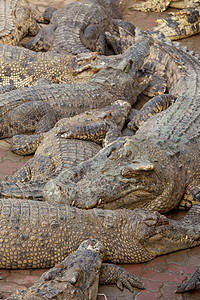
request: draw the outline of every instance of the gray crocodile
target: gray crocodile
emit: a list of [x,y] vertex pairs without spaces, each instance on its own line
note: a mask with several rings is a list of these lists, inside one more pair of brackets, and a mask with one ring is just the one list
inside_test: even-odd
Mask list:
[[2,0],[0,3],[0,44],[5,44],[18,45],[22,38],[27,34],[31,35],[35,35],[42,29],[37,22],[47,23],[43,15],[38,11],[31,9],[29,5],[27,0]]
[[0,95],[0,138],[11,137],[16,134],[39,133],[50,130],[59,119],[76,115],[90,109],[103,107],[110,104],[115,100],[121,99],[127,101],[132,104],[136,101],[138,94],[140,94],[148,84],[148,80],[144,79],[140,80],[137,73],[138,69],[142,66],[145,58],[149,53],[149,49],[152,43],[148,37],[140,39],[122,55],[117,55],[108,57],[101,64],[101,70],[91,77],[89,81],[85,83],[69,84],[62,84],[40,85],[32,87],[23,88],[9,92]]
[[183,205],[188,208],[200,199],[200,146],[200,107],[199,96],[200,88],[199,83],[200,63],[196,57],[175,47],[162,42],[155,42],[151,49],[150,55],[143,66],[145,72],[159,76],[164,81],[167,91],[176,97],[176,101],[165,110],[153,115],[144,122],[133,137],[121,138],[102,150],[93,158],[76,167],[60,173],[58,177],[49,181],[44,188],[44,196],[47,201],[72,204],[80,208],[91,208],[96,207],[109,209],[124,208],[134,209],[136,207],[166,212],[177,206],[180,201],[184,199]]
[[195,246],[200,244],[200,230],[199,217],[200,209],[199,204],[194,205],[183,219],[178,221],[166,218],[165,216],[158,213],[140,209],[130,210],[126,209],[112,210],[93,209],[89,210],[83,210],[65,205],[53,205],[47,202],[33,201],[28,201],[13,199],[1,199],[0,204],[0,268],[11,269],[45,268],[54,266],[59,263],[67,256],[74,252],[84,240],[92,238],[101,241],[105,247],[105,261],[115,263],[135,263],[144,262],[152,259],[159,255]]
[[34,39],[23,45],[28,48],[35,51],[39,51],[43,50],[68,54],[91,53],[91,51],[95,51],[101,54],[106,54],[108,51],[106,43],[105,32],[109,27],[111,25],[112,19],[117,19],[122,18],[118,9],[118,0],[85,0],[81,1],[77,1],[66,5],[54,12],[49,24],[36,35]]
[[48,132],[37,136],[15,136],[12,145],[12,151],[15,147],[15,152],[22,154],[29,154],[33,152],[38,148],[33,158],[32,158],[12,176],[0,181],[0,193],[1,197],[14,197],[28,199],[42,200],[42,190],[45,184],[50,178],[54,178],[62,171],[73,166],[76,166],[82,162],[92,157],[100,151],[104,145],[110,143],[120,135],[125,121],[130,111],[131,105],[127,102],[119,100],[115,102],[111,105],[102,109],[89,111],[71,118],[62,119],[56,123],[55,127]]

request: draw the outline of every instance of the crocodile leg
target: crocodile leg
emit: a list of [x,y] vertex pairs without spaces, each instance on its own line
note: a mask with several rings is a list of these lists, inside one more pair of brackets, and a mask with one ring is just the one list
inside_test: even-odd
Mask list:
[[37,149],[38,147],[45,137],[45,133],[38,133],[40,134],[28,135],[16,135],[12,137],[11,142],[10,140],[11,145],[10,149],[15,153],[21,155],[28,155],[34,153]]
[[[4,178],[1,182],[1,184],[4,183],[3,186],[5,185],[8,189],[8,182],[9,184],[16,183],[17,181],[21,182],[25,182],[30,181],[31,177],[31,169],[30,167],[33,161],[33,158],[32,158],[27,162],[12,176],[7,176],[5,181]],[[3,187],[1,191],[3,192],[3,193],[5,197],[9,197],[9,192],[6,196],[6,193],[4,194],[3,189]],[[2,185],[1,186],[2,188]]]
[[[28,161],[25,164],[22,168],[21,168],[12,176],[10,181],[7,180],[7,184],[12,183],[13,178],[16,181],[22,182],[26,182],[31,181],[32,178],[34,178],[34,181],[38,180],[44,181],[46,182],[48,178],[51,178],[56,171],[56,167],[53,159],[50,157],[40,154],[41,155],[37,155],[37,168],[35,167],[36,161],[33,157]],[[41,173],[42,175],[42,180],[41,177]]]
[[[8,136],[13,136],[19,132],[24,133],[34,131],[38,133],[47,131],[53,127],[57,120],[56,119],[55,114],[53,110],[47,103],[40,101],[29,101],[31,102],[26,102],[16,107],[9,111],[4,115],[2,115],[2,125],[1,123],[2,132],[5,131],[8,133]],[[4,124],[10,124],[8,127]]]
[[174,102],[176,98],[173,96],[169,94],[164,94],[162,95],[161,95],[154,97],[145,104],[144,105],[137,115],[129,122],[128,127],[130,129],[136,131],[142,124],[143,123],[153,115],[160,112],[165,110]]
[[57,9],[52,7],[48,7],[48,9],[47,7],[43,13],[41,13],[41,12],[37,10],[31,9],[31,14],[32,18],[38,22],[39,23],[49,23],[53,15],[53,14]]
[[91,24],[85,28],[83,33],[81,36],[81,40],[84,46],[91,51],[95,52],[95,51],[99,53],[100,54],[105,54],[106,52],[106,41],[104,32],[102,27],[96,24]]
[[21,44],[24,46],[24,47],[34,51],[41,51],[43,50],[48,51],[52,43],[54,36],[54,32],[56,28],[57,27],[53,24],[49,24],[51,25],[48,25],[48,30],[46,27],[41,30],[34,38],[26,43]]
[[132,275],[124,269],[112,264],[107,263],[103,263],[101,267],[100,274],[100,284],[103,285],[112,284],[116,284],[119,289],[123,290],[124,287],[128,288],[132,293],[133,291],[133,287],[143,289],[144,287],[143,283],[140,280],[137,276],[133,275]]
[[102,144],[102,143],[105,138],[104,144],[106,145],[110,143],[116,139],[120,136],[121,132],[116,125],[111,122],[107,122],[101,121],[95,123],[84,125],[73,126],[63,127],[58,129],[58,133],[60,133],[62,138],[72,138],[76,139],[89,140],[94,142],[98,144]]
[[50,22],[50,21],[53,16],[53,14],[56,10],[57,12],[57,9],[52,7],[47,7],[49,8],[46,8],[43,14],[43,18],[48,22]]

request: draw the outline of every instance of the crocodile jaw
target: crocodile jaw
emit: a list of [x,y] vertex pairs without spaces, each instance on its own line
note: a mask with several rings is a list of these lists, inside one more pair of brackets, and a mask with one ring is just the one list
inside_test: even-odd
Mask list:
[[179,201],[184,189],[184,176],[177,167],[173,159],[169,157],[162,149],[148,141],[138,139],[134,138],[122,138],[118,140],[102,150],[92,159],[74,168],[60,174],[57,178],[52,180],[47,183],[43,191],[44,197],[47,201],[52,202],[64,203],[81,208],[91,208],[96,207],[108,209],[126,208],[133,209],[137,207],[165,212],[174,207]]

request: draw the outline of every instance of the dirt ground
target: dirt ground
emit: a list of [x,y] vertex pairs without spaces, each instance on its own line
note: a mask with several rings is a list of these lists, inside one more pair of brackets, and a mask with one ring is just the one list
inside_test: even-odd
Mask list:
[[[134,293],[131,293],[125,289],[122,293],[114,286],[100,286],[98,300],[117,300],[123,299],[127,300],[131,299],[146,300],[160,299],[173,300],[200,299],[200,289],[191,293],[186,293],[183,295],[173,294],[177,284],[189,277],[197,268],[200,264],[200,246],[193,248],[161,256],[147,263],[122,265],[132,273],[140,276],[146,287],[146,290],[142,290],[135,289]],[[38,270],[1,270],[0,278],[0,298],[5,299],[14,291],[28,287],[34,283],[44,271],[44,269]],[[123,18],[131,22],[136,26],[144,30],[149,29],[156,25],[156,19],[166,17],[169,12],[175,9],[170,9],[163,13],[144,13],[131,10],[131,0],[124,0],[123,5]],[[6,175],[11,175],[23,165],[31,156],[27,157],[19,156],[13,153],[9,149],[9,144],[5,141],[0,140],[0,178],[5,178]],[[42,11],[49,6],[59,8],[68,3],[74,2],[76,0],[30,0],[31,5]],[[200,54],[200,34],[196,36],[182,40],[181,44],[186,45],[192,50]]]

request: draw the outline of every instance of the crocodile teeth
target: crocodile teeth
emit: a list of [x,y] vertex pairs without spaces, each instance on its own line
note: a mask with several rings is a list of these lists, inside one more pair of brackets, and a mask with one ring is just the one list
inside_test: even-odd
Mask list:
[[188,52],[191,54],[189,55],[194,55],[196,53],[192,50]]
[[185,47],[182,47],[182,49],[184,52],[188,52],[189,50],[187,46],[183,46]]
[[173,43],[173,44],[176,48],[181,49],[181,47],[180,43],[176,42]]
[[101,198],[98,202],[98,204],[101,204],[102,203],[102,199]]
[[172,45],[172,43],[171,39],[167,39],[165,43],[169,45]]
[[73,200],[71,205],[74,206],[75,204],[75,200]]

